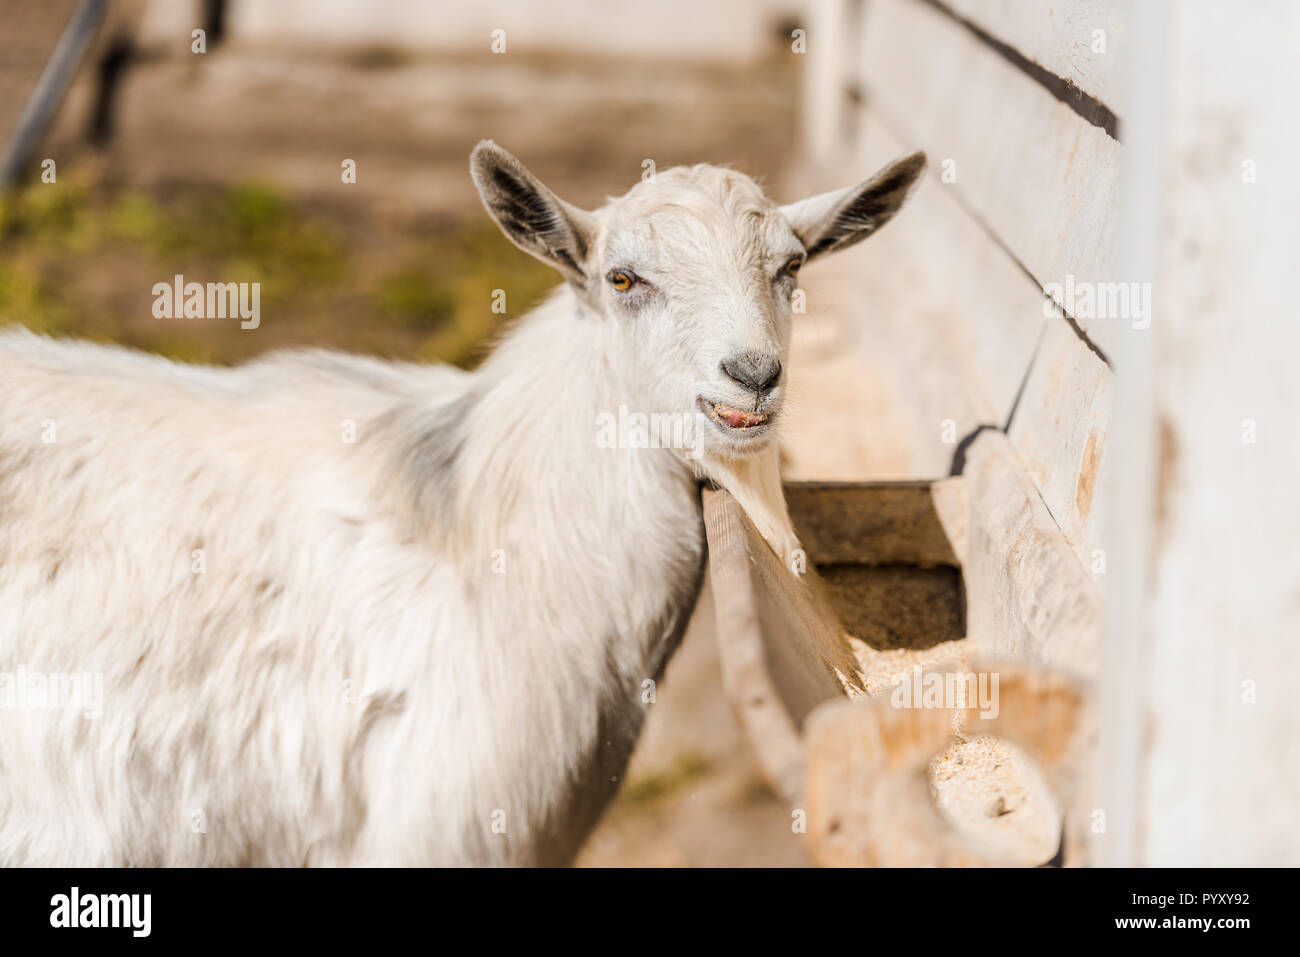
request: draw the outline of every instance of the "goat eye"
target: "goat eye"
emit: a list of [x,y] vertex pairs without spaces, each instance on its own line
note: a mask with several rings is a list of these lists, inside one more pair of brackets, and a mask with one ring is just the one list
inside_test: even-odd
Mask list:
[[614,270],[608,276],[608,280],[616,291],[624,292],[628,290],[638,281],[638,277],[629,270]]
[[803,264],[804,260],[802,256],[794,256],[785,264],[782,270],[785,274],[792,276],[796,276]]

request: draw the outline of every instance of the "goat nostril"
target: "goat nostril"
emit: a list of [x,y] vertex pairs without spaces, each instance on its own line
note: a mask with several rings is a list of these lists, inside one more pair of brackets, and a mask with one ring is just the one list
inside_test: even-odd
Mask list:
[[774,387],[780,377],[782,368],[779,361],[775,361],[769,376],[764,384],[760,387],[759,391],[767,391]]
[[736,382],[760,394],[768,391],[775,386],[780,377],[782,369],[780,361],[775,358],[761,353],[747,352],[720,362],[722,372]]

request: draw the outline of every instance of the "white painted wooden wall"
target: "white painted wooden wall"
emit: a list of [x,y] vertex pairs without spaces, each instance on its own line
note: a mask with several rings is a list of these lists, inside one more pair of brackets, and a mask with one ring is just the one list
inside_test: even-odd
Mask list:
[[[925,477],[949,474],[955,451],[943,426],[972,439],[963,455],[970,528],[966,566],[970,637],[984,650],[1090,678],[1099,704],[1095,815],[1085,826],[1094,864],[1300,864],[1300,835],[1289,819],[1300,803],[1300,711],[1286,685],[1300,670],[1300,508],[1291,502],[1300,456],[1287,430],[1300,412],[1300,386],[1289,368],[1300,354],[1300,328],[1288,309],[1289,267],[1296,263],[1300,186],[1291,167],[1300,150],[1293,99],[1300,59],[1300,8],[1282,1],[1237,4],[1112,0],[817,0],[810,11],[805,143],[810,172],[827,186],[853,180],[906,150],[926,149],[932,169],[909,210],[854,255],[861,354],[894,370],[894,390],[912,415],[914,472]],[[1151,295],[1149,308],[1097,315],[1065,289],[1117,290]]]
[[[776,43],[775,27],[790,19],[802,9],[803,0],[653,0],[569,0],[547,3],[536,0],[303,0],[230,0],[227,22],[229,37],[238,41],[329,46],[381,45],[422,50],[488,49],[496,30],[505,31],[506,52],[530,53],[564,51],[601,55],[652,56],[704,59],[741,59],[767,53]],[[141,40],[175,50],[188,51],[190,31],[203,23],[200,0],[147,0]]]
[[[1112,815],[1131,822],[1131,838],[1098,851],[1105,863],[1296,865],[1300,860],[1296,813],[1300,805],[1300,707],[1293,687],[1300,668],[1300,512],[1295,500],[1300,461],[1294,434],[1300,411],[1300,384],[1294,371],[1300,337],[1289,290],[1299,255],[1300,186],[1295,171],[1300,135],[1290,91],[1300,88],[1300,6],[1285,1],[1226,4],[1188,0],[1176,4],[1140,4],[1131,96],[1139,96],[1128,179],[1135,185],[1125,228],[1127,269],[1153,277],[1158,308],[1149,334],[1129,333],[1114,348],[1121,379],[1134,370],[1112,413],[1126,454],[1113,496],[1125,509],[1109,532],[1110,550],[1135,554],[1122,581],[1113,572],[1109,588],[1118,595],[1107,632],[1108,662],[1137,680],[1108,703],[1116,728],[1101,751]],[[1160,72],[1145,84],[1137,77],[1153,67]]]

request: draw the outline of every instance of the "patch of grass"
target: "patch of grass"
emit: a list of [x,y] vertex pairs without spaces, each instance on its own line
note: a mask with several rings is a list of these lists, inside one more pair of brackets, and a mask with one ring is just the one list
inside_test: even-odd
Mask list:
[[43,281],[38,271],[20,259],[0,262],[0,325],[18,321],[33,331],[53,335],[66,334],[72,330],[67,305]]
[[127,242],[170,266],[181,260],[251,267],[282,286],[327,285],[339,277],[345,262],[342,244],[331,225],[308,217],[276,189],[264,183],[250,182],[228,187],[190,189],[173,195],[166,203],[137,190],[91,190],[82,181],[74,178],[54,184],[32,183],[0,203],[0,242],[20,243],[26,248],[47,253],[91,253],[108,242]]
[[37,245],[61,252],[83,252],[99,243],[103,237],[103,225],[91,208],[90,191],[84,177],[68,172],[54,183],[35,182],[22,189],[11,191],[0,203],[0,238],[11,237],[29,246]]
[[248,182],[215,190],[199,190],[174,199],[166,207],[138,193],[122,195],[113,206],[113,220],[118,237],[139,242],[159,261],[200,261],[220,264],[230,280],[262,282],[264,300],[280,300],[305,288],[327,287],[335,283],[345,270],[344,245],[330,225],[307,216],[276,189],[266,183]]
[[251,182],[224,187],[181,187],[150,194],[140,189],[117,189],[94,181],[92,173],[74,168],[61,172],[57,183],[32,182],[0,199],[0,322],[16,321],[41,332],[125,341],[183,360],[220,356],[223,350],[201,326],[156,328],[148,312],[152,285],[180,272],[198,281],[260,282],[262,305],[292,302],[320,310],[323,298],[346,276],[350,260],[335,224],[302,209],[269,184]]
[[154,252],[158,252],[164,243],[163,239],[169,227],[167,218],[155,200],[138,190],[127,190],[118,195],[109,203],[107,215],[110,230],[114,236],[147,247]]
[[[418,359],[443,361],[468,368],[482,358],[487,344],[505,324],[527,312],[557,284],[557,274],[549,267],[516,249],[490,224],[476,224],[421,241],[416,255],[400,268],[383,276],[376,288],[376,312],[382,320],[402,322],[411,327],[429,330],[418,348]],[[494,303],[503,303],[505,312],[493,312]]]
[[437,283],[419,266],[410,266],[387,275],[381,279],[376,290],[377,301],[382,313],[418,329],[428,329],[440,327],[455,316],[456,300],[453,291],[445,285]]
[[[93,172],[68,169],[55,184],[32,183],[0,200],[0,322],[16,321],[42,332],[121,342],[181,360],[229,362],[275,347],[309,344],[471,367],[486,354],[489,341],[506,325],[532,308],[559,280],[553,270],[515,248],[488,222],[438,222],[421,234],[393,230],[364,210],[342,205],[306,207],[266,182],[246,182],[230,186],[174,185],[148,191],[95,181]],[[151,315],[152,286],[179,273],[191,281],[260,282],[264,327],[256,337],[241,333],[236,324],[158,320]]]

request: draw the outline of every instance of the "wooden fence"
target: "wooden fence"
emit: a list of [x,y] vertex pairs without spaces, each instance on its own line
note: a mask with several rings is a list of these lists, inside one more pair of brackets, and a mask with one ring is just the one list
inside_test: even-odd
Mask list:
[[[1298,127],[1290,99],[1300,58],[1300,8],[1284,3],[1141,3],[1112,0],[816,0],[809,12],[805,142],[809,176],[824,189],[856,180],[906,151],[926,149],[932,166],[910,208],[872,241],[852,251],[853,293],[858,355],[893,374],[892,391],[911,419],[914,475],[942,479],[965,584],[967,642],[982,660],[1009,662],[1045,687],[1058,677],[1090,702],[1085,720],[1058,723],[1062,748],[1082,727],[1090,743],[1068,778],[1066,864],[1294,864],[1300,853],[1290,811],[1300,805],[1300,750],[1291,743],[1300,715],[1288,685],[1300,669],[1300,511],[1292,500],[1300,457],[1289,434],[1300,411],[1300,386],[1290,366],[1300,349],[1300,325],[1290,318],[1286,280],[1296,257]],[[807,770],[805,801],[827,790],[815,772],[817,737],[837,725],[841,741],[889,741],[892,717],[832,700],[837,717],[802,721],[803,751],[785,759],[786,780]],[[847,839],[840,815],[841,848],[819,858],[834,863],[890,862],[871,841]],[[927,820],[910,833],[933,836],[931,862],[973,862]],[[857,772],[840,760],[842,788],[864,788],[861,748]],[[923,862],[925,849],[895,847],[899,861]],[[798,640],[767,623],[770,644]]]

